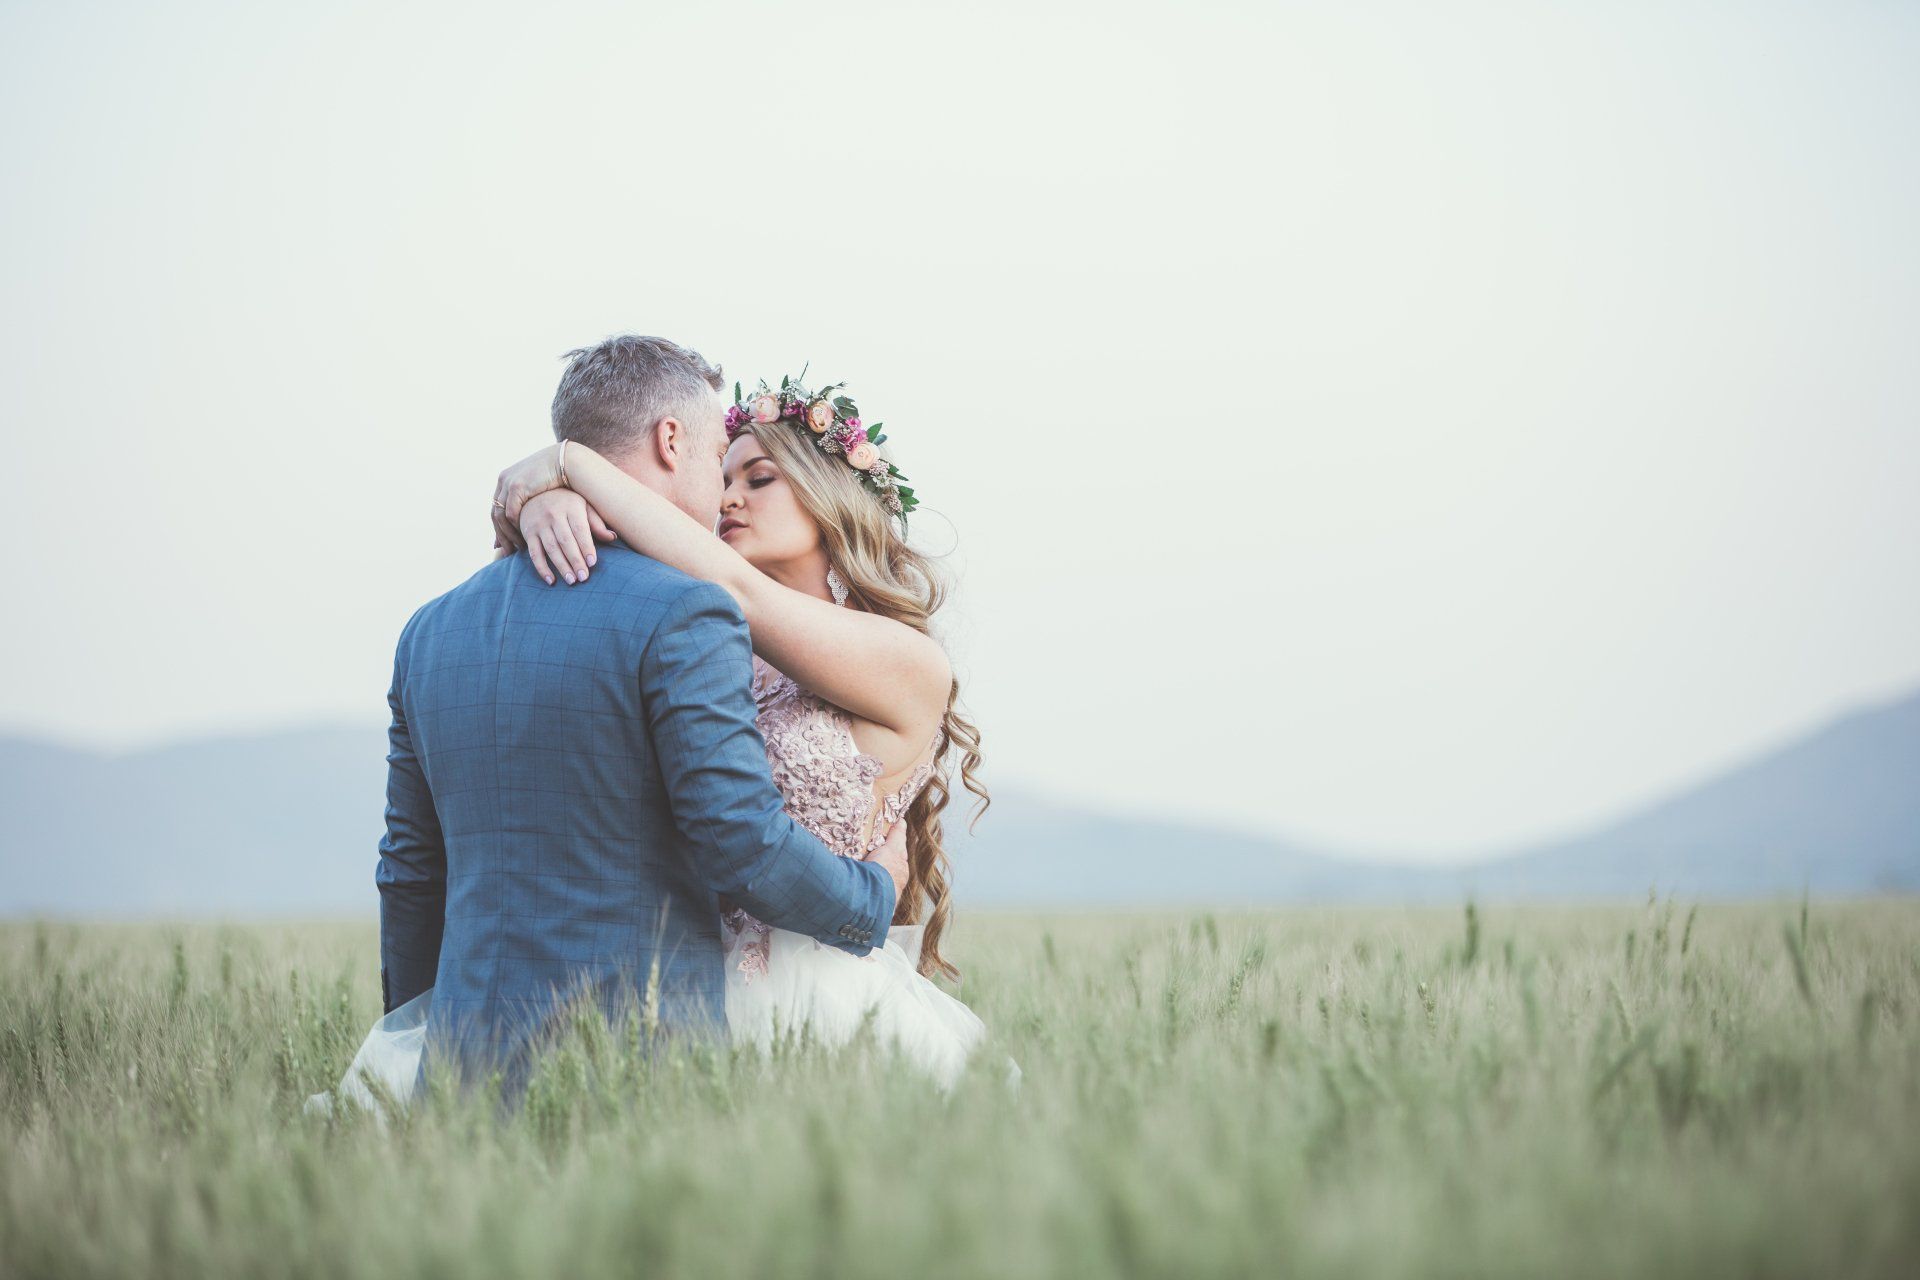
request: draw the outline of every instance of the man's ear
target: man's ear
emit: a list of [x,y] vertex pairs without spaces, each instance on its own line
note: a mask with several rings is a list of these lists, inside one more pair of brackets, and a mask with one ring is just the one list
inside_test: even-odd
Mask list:
[[676,417],[668,416],[656,422],[652,435],[653,445],[657,460],[662,468],[670,473],[677,471],[679,463],[686,457],[688,428]]

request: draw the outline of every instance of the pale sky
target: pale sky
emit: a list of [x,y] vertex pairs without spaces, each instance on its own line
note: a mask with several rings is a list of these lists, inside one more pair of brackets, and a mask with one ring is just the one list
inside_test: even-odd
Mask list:
[[119,748],[214,732],[381,718],[394,638],[412,609],[484,563],[492,476],[544,442],[559,353],[616,331],[661,333],[696,346],[745,380],[799,368],[849,382],[930,508],[915,526],[961,578],[948,629],[995,783],[1124,812],[1161,812],[1415,857],[1488,852],[1604,817],[1920,677],[1920,7],[1904,3],[1642,4],[694,5],[0,5],[0,389],[16,550],[0,657],[0,728]]

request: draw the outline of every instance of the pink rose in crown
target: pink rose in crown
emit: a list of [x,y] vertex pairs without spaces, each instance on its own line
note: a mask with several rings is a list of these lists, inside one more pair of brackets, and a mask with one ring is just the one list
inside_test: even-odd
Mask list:
[[817,434],[826,432],[833,422],[834,412],[831,404],[824,400],[813,403],[807,411],[806,419],[810,429]]
[[752,421],[759,424],[768,424],[778,421],[781,415],[781,406],[777,397],[770,394],[755,396],[750,405],[749,414]]
[[845,425],[850,429],[858,431],[862,428],[861,420],[857,417],[847,418]]
[[848,462],[857,470],[865,471],[871,468],[878,459],[878,449],[870,442],[864,440],[848,452]]
[[725,414],[725,426],[729,436],[737,433],[748,421],[747,410],[742,406],[737,404],[728,407]]

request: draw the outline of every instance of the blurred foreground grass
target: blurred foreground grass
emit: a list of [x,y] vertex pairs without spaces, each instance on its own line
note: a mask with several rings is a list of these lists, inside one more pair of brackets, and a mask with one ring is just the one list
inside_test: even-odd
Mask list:
[[[944,1276],[1285,1274],[1299,1276],[1915,1275],[1920,1251],[1920,902],[1735,907],[1521,908],[963,919],[957,949],[968,999],[1000,1036],[982,1067],[950,1099],[873,1055],[632,1055],[623,1041],[587,1036],[553,1059],[515,1120],[500,1126],[477,1109],[434,1108],[392,1129],[303,1118],[301,1100],[333,1084],[378,1011],[374,931],[355,927],[0,926],[0,1267],[5,1276]],[[1025,1070],[1016,1095],[991,1064],[1006,1053]]]

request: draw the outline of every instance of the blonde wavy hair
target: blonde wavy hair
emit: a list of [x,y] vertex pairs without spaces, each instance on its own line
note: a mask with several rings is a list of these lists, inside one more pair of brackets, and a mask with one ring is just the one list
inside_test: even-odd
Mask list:
[[[803,509],[819,528],[830,563],[849,586],[849,604],[931,634],[930,621],[944,602],[948,590],[930,559],[908,545],[895,518],[859,480],[843,456],[824,453],[795,423],[746,425],[793,488]],[[977,775],[982,761],[978,729],[959,708],[959,681],[952,680],[943,721],[944,735],[935,755],[931,777],[907,810],[908,879],[896,905],[893,923],[923,925],[919,972],[958,978],[958,970],[941,955],[939,945],[951,917],[951,862],[943,841],[942,814],[951,801],[951,780],[956,768],[962,787],[979,799],[972,820],[976,822],[992,800]]]

